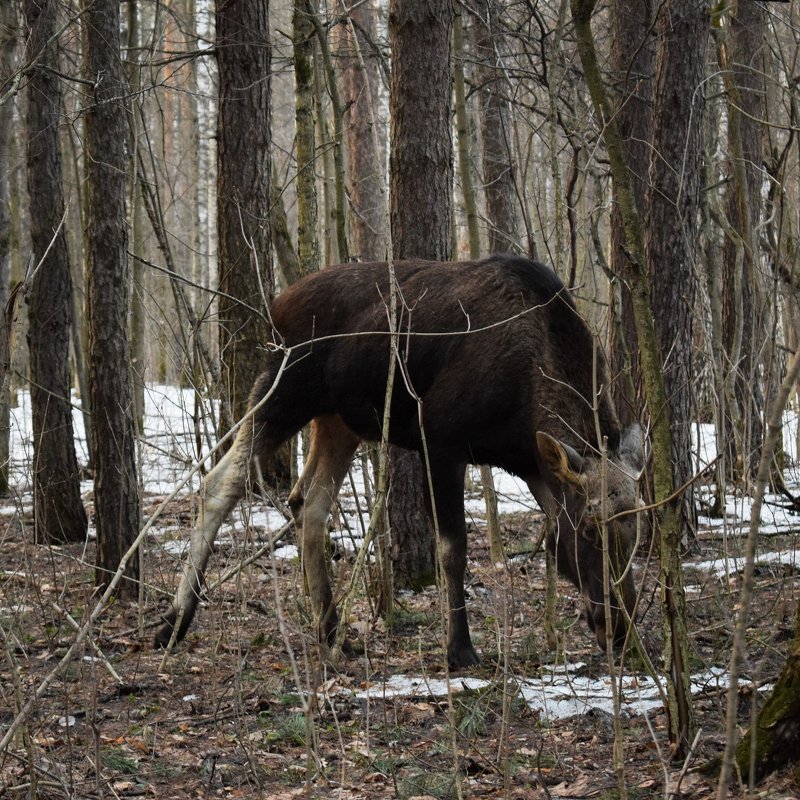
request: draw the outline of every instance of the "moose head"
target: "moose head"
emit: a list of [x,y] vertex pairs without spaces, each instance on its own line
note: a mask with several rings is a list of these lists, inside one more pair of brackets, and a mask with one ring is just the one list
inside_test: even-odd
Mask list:
[[[548,545],[556,557],[559,570],[581,590],[585,604],[587,621],[602,649],[606,647],[609,632],[614,645],[624,641],[627,629],[625,618],[634,614],[635,592],[631,559],[642,523],[639,483],[645,464],[644,441],[641,426],[633,424],[622,432],[617,447],[611,452],[603,454],[591,449],[583,456],[574,448],[542,431],[537,432],[537,443],[548,490],[543,505],[555,524],[549,527]],[[610,612],[610,627],[607,631],[607,599]]]

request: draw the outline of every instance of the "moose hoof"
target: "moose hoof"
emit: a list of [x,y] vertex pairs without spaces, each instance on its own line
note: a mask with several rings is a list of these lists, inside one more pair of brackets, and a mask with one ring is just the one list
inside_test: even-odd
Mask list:
[[172,638],[174,629],[173,624],[166,622],[160,626],[154,637],[154,649],[167,649],[168,645]]
[[188,620],[185,614],[175,635],[177,615],[173,609],[163,615],[163,623],[158,629],[154,638],[154,649],[167,649],[174,634],[176,643],[182,640],[188,628],[191,621],[191,615]]
[[448,647],[448,662],[450,670],[458,670],[480,664],[480,659],[477,653],[471,644],[459,646],[452,646]]

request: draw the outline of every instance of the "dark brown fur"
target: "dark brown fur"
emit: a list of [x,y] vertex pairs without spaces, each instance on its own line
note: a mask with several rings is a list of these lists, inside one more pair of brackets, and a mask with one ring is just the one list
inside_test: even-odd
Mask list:
[[[399,262],[393,266],[399,288],[398,321],[400,348],[390,414],[389,440],[403,447],[422,451],[421,418],[432,481],[450,609],[447,655],[456,668],[477,662],[467,625],[463,580],[467,557],[462,486],[466,464],[486,462],[524,478],[544,510],[557,522],[551,542],[560,568],[585,594],[588,618],[602,646],[606,640],[601,540],[599,517],[636,507],[636,482],[644,461],[639,426],[622,431],[610,402],[605,361],[561,282],[549,268],[522,258],[497,256],[478,262],[452,263]],[[359,440],[379,440],[390,358],[389,313],[389,268],[380,263],[336,266],[303,279],[282,294],[271,308],[276,340],[264,355],[267,368],[252,391],[251,406],[270,395],[240,432],[232,451],[207,478],[207,513],[193,535],[193,560],[157,641],[166,644],[179,617],[178,632],[181,636],[191,620],[207,556],[201,541],[212,539],[223,517],[243,491],[251,452],[267,455],[313,419],[311,451],[303,475],[289,498],[302,534],[304,567],[322,641],[332,642],[337,623],[324,554],[325,518]],[[612,571],[622,575],[631,552],[633,515],[614,523],[616,535],[609,537]],[[626,632],[616,599],[612,599],[611,633],[617,640]],[[619,591],[627,609],[633,608],[633,580],[629,569]],[[603,468],[597,454],[598,428],[612,455]]]

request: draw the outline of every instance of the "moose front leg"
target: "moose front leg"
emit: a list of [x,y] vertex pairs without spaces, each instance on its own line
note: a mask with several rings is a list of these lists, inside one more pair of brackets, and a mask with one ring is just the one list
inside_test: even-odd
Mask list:
[[449,666],[453,669],[465,668],[479,663],[479,657],[472,644],[466,608],[466,596],[464,584],[467,561],[467,537],[464,513],[464,479],[465,465],[446,463],[431,463],[431,482],[433,489],[433,499],[429,499],[429,510],[436,513],[442,569],[444,576],[448,608],[447,653]]
[[447,653],[450,668],[459,669],[478,664],[480,659],[472,644],[466,608],[466,597],[464,583],[467,559],[466,557],[467,547],[466,527],[462,516],[460,529],[440,526],[441,555],[447,595],[448,611]]
[[332,646],[335,642],[338,623],[338,617],[330,583],[327,541],[327,523],[331,508],[337,496],[359,441],[358,437],[348,429],[340,417],[333,415],[320,417],[312,421],[310,450],[302,475],[290,495],[289,503],[295,517],[301,553],[302,567],[310,599],[319,642],[325,646]]

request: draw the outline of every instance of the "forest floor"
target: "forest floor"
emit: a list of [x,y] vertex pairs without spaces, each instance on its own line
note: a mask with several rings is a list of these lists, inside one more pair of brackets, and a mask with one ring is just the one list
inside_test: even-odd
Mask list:
[[[309,642],[305,602],[296,558],[265,556],[210,593],[187,637],[168,657],[152,649],[153,624],[173,587],[178,559],[171,544],[188,535],[191,506],[186,494],[169,504],[145,552],[143,603],[117,602],[105,611],[91,640],[49,687],[0,759],[0,797],[317,798],[449,798],[459,796],[497,798],[615,798],[620,790],[611,766],[615,719],[608,713],[609,667],[581,618],[578,591],[559,581],[560,655],[555,660],[544,638],[544,557],[530,550],[539,537],[541,515],[533,511],[507,514],[501,519],[508,557],[503,565],[491,565],[482,520],[474,516],[470,525],[469,614],[482,665],[449,676],[450,694],[444,688],[441,606],[436,588],[400,596],[389,623],[375,615],[364,591],[351,609],[351,635],[359,652],[336,668],[323,667]],[[710,565],[724,553],[735,554],[739,541],[706,524],[686,564],[693,664],[698,680],[694,707],[700,734],[688,765],[670,763],[666,713],[657,700],[639,710],[632,698],[648,678],[629,654],[624,667],[622,734],[628,797],[712,798],[717,784],[701,770],[723,748],[724,673],[729,657],[739,572],[731,561],[728,572]],[[92,544],[48,548],[30,543],[31,511],[20,499],[0,502],[0,623],[6,648],[0,659],[0,735],[73,641],[74,631],[66,613],[79,622],[92,606]],[[754,690],[770,686],[783,664],[798,599],[800,520],[795,528],[764,537],[759,552],[784,554],[758,566],[746,678],[740,691],[740,727],[747,728]],[[654,561],[645,563],[646,545],[639,548],[636,576],[645,578],[640,627],[658,663],[660,623]],[[254,523],[240,539],[226,539],[218,546],[208,578],[211,583],[244,553],[252,552],[267,532]],[[756,797],[800,797],[800,773],[786,770],[756,788]],[[561,691],[540,702],[523,687],[552,681],[560,665]],[[347,574],[353,558],[346,551],[337,562],[337,572]],[[576,702],[583,713],[565,711],[560,699]],[[163,497],[148,495],[145,508],[151,512]],[[393,695],[401,675],[405,693]],[[604,686],[606,698],[597,699],[597,685]]]

